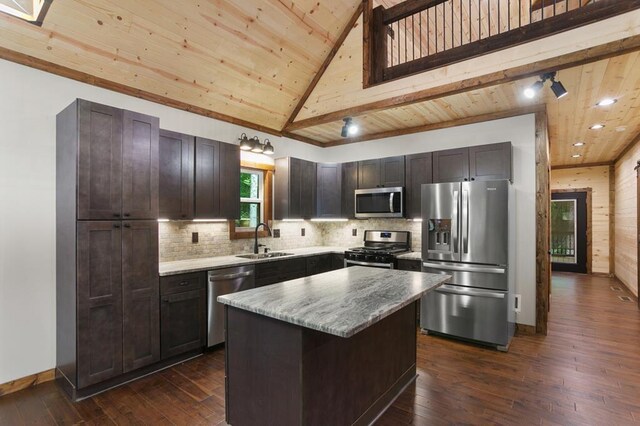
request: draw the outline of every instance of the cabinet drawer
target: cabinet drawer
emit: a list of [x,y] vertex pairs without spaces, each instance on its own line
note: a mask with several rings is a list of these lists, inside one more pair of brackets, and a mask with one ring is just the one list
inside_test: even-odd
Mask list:
[[160,282],[160,291],[161,295],[165,295],[195,290],[205,289],[206,285],[205,272],[200,272],[198,273],[194,273],[175,275],[173,276],[161,277]]
[[420,260],[398,259],[398,270],[415,271],[421,271],[421,262]]

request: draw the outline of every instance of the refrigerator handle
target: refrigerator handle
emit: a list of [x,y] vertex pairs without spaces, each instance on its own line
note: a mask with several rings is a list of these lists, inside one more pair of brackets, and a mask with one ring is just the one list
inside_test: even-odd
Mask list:
[[458,217],[459,195],[459,191],[454,190],[453,195],[453,203],[454,201],[453,210],[453,223],[451,227],[452,240],[453,250],[454,253],[458,253]]
[[467,190],[463,190],[462,201],[462,232],[463,254],[468,254],[468,247],[469,225],[469,195]]

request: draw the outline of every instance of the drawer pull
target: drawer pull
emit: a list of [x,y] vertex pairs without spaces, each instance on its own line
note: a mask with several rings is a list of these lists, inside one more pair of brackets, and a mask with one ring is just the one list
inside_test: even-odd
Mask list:
[[187,281],[183,281],[179,283],[179,286],[185,286],[189,284],[189,282]]

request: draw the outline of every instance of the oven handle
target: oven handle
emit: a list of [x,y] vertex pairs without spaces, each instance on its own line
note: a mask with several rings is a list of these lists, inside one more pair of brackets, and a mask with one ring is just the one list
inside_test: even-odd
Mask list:
[[393,264],[394,263],[381,263],[367,262],[363,262],[351,260],[345,260],[345,264],[350,264],[362,266],[369,266],[382,267],[392,269],[394,269]]

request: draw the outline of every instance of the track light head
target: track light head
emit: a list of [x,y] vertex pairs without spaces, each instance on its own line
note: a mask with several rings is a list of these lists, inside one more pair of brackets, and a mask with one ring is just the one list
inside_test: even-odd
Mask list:
[[561,82],[555,80],[556,74],[555,70],[541,75],[540,80],[535,82],[535,83],[524,90],[524,94],[527,98],[531,99],[535,97],[537,93],[541,90],[547,80],[552,81],[551,88],[557,98],[559,99],[567,95],[568,92]]
[[555,95],[557,99],[559,99],[567,95],[569,93],[568,92],[562,84],[562,83],[553,79],[552,78],[552,83],[551,88]]

